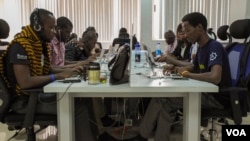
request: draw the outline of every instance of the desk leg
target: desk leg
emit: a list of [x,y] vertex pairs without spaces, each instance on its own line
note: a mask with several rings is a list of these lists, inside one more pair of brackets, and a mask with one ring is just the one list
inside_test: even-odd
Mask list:
[[[67,93],[59,93],[57,97],[59,98],[57,99],[61,98],[57,104],[57,109],[58,127],[58,140],[61,141],[74,141],[72,134],[73,128],[72,120],[72,116],[71,115],[75,114],[74,113],[72,109],[74,108],[70,105],[73,105],[73,101],[69,94]],[[60,97],[64,96],[63,97],[63,98]]]
[[189,94],[185,97],[184,98],[184,124],[183,137],[183,141],[200,141],[200,125],[201,101],[201,94],[199,93],[187,93]]

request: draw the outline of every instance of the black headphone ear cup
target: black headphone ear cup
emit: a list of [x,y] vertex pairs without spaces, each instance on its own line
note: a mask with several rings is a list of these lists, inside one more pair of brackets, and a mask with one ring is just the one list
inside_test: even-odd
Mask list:
[[39,10],[37,7],[35,10],[34,19],[34,23],[35,23],[33,27],[35,31],[39,32],[40,30],[41,32],[42,26],[40,25],[39,18]]
[[41,31],[41,27],[42,28],[40,24],[35,24],[34,26],[34,30],[38,32]]

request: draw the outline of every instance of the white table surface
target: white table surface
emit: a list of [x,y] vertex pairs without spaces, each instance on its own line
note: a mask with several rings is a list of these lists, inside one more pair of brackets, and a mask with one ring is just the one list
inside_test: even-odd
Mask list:
[[73,110],[73,98],[76,97],[184,97],[184,124],[183,141],[200,141],[200,120],[201,92],[218,92],[218,87],[210,83],[189,79],[187,80],[174,80],[169,78],[163,79],[153,79],[147,78],[142,75],[138,75],[137,73],[148,73],[148,69],[144,67],[135,67],[132,63],[131,68],[130,83],[118,85],[111,85],[108,83],[104,84],[92,85],[88,85],[88,83],[83,81],[80,83],[73,83],[72,85],[69,83],[64,83],[55,81],[49,84],[44,87],[44,92],[53,93],[58,93],[58,98],[62,98],[58,103],[58,133],[60,141],[73,141],[74,139],[72,131],[74,131],[74,125],[72,121],[73,119],[72,115],[74,115]]

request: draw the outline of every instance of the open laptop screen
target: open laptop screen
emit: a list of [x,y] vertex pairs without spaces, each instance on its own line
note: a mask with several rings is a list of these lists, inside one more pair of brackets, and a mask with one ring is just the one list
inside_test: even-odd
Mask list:
[[150,48],[146,45],[143,43],[142,44],[142,49],[146,51],[147,51],[147,53],[146,57],[147,61],[150,65],[157,66],[152,53],[151,48]]

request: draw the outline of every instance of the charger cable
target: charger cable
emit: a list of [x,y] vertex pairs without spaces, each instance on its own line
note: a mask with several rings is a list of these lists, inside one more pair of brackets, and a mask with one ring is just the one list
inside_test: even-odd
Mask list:
[[38,97],[38,101],[42,104],[54,104],[58,102],[64,97],[68,90],[72,85],[74,83],[70,83],[64,92],[62,96],[57,99],[56,101],[50,102],[45,102],[41,100],[41,95],[45,95],[47,93],[39,93]]

